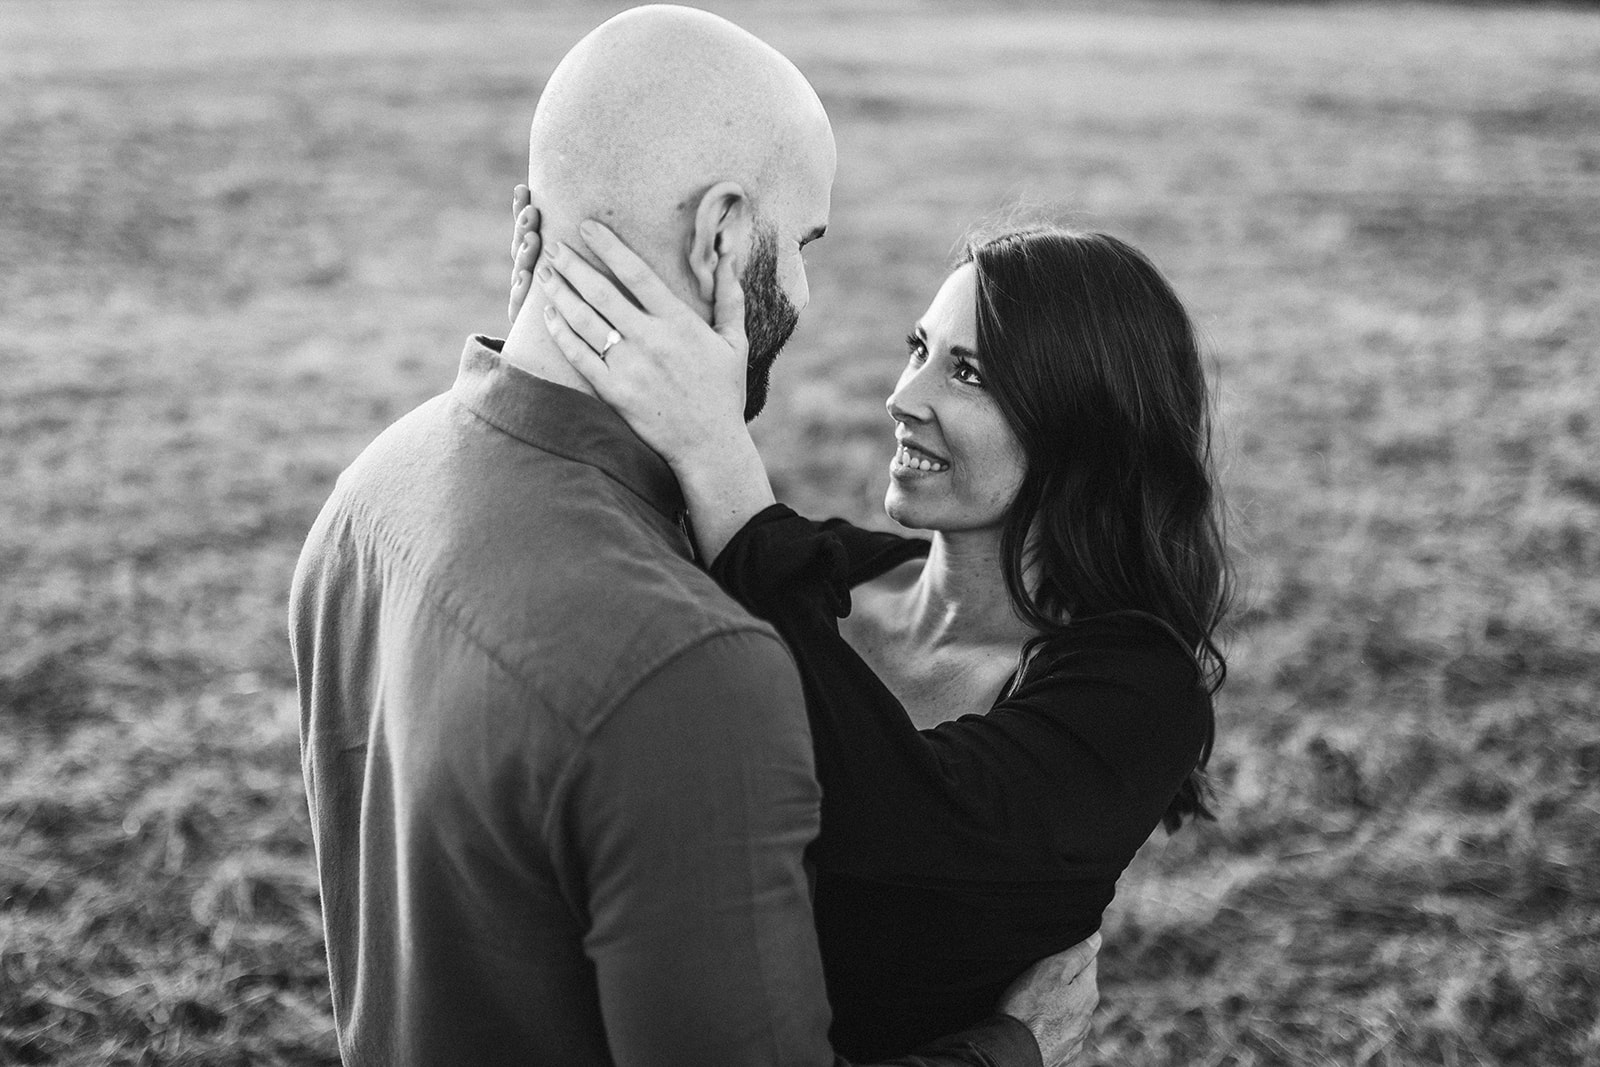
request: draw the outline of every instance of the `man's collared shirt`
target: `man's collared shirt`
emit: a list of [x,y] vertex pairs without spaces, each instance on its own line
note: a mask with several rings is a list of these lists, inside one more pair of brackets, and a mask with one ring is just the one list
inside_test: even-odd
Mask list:
[[827,1017],[801,852],[817,831],[818,794],[800,690],[791,659],[772,631],[743,612],[696,566],[677,521],[683,501],[668,467],[602,402],[509,366],[487,338],[468,341],[454,387],[388,428],[343,475],[310,534],[295,576],[290,620],[301,695],[303,759],[321,877],[335,1015],[347,1064],[828,1063]]

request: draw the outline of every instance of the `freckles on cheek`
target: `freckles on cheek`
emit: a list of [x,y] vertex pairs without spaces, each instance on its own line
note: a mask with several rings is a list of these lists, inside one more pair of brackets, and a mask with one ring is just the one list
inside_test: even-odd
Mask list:
[[996,478],[988,488],[988,495],[987,505],[990,510],[1002,511],[1009,507],[1021,485],[1008,478],[1002,479]]

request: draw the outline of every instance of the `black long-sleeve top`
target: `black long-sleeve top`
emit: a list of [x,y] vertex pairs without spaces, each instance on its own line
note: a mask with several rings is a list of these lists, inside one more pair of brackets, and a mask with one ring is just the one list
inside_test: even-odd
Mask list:
[[816,877],[814,904],[837,1051],[856,1059],[910,1047],[991,1014],[1006,987],[1032,962],[1081,941],[1097,930],[1119,875],[1154,828],[1196,761],[1212,721],[1211,703],[1186,652],[1162,628],[1134,618],[1084,620],[1045,643],[1007,684],[991,709],[918,731],[890,691],[839,634],[838,620],[850,611],[850,589],[927,552],[927,542],[858,528],[839,520],[816,523],[776,504],[751,519],[718,556],[710,572],[727,591],[780,632],[798,661],[823,795],[821,832],[811,851]]

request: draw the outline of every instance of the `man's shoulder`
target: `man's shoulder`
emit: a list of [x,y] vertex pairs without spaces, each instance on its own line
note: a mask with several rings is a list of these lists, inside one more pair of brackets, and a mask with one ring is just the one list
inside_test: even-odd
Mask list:
[[[545,585],[535,599],[553,605],[550,618],[533,623],[522,635],[516,658],[523,676],[546,691],[559,692],[572,723],[582,731],[598,728],[613,711],[667,667],[719,673],[767,670],[775,653],[792,669],[787,650],[770,625],[750,615],[690,562],[631,554],[586,572],[567,576],[555,594]],[[728,651],[743,648],[762,653],[747,659],[729,658]],[[623,541],[595,547],[605,549],[634,547]]]
[[687,539],[672,521],[599,467],[524,447],[483,458],[501,446],[492,436],[472,442],[473,426],[448,428],[455,417],[444,398],[435,398],[390,427],[345,472],[313,534],[307,552],[334,559],[346,573],[362,573],[371,596],[416,616],[390,629],[415,641],[440,632],[454,633],[465,656],[480,659],[580,732],[591,729],[652,673],[715,635],[746,633],[777,642],[775,633],[732,600],[687,554]]

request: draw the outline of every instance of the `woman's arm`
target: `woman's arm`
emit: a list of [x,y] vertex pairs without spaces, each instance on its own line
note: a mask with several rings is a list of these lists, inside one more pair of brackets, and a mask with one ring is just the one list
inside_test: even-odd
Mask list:
[[711,562],[748,519],[774,501],[766,471],[743,420],[748,352],[744,328],[743,293],[729,251],[718,255],[712,324],[706,323],[665,285],[650,267],[603,225],[588,221],[580,228],[585,242],[618,281],[614,282],[560,242],[538,254],[535,237],[524,223],[537,224],[531,203],[519,214],[514,261],[519,273],[511,295],[513,320],[528,292],[520,271],[537,258],[533,276],[553,302],[544,323],[563,354],[603,399],[672,467],[683,491],[701,559]]

